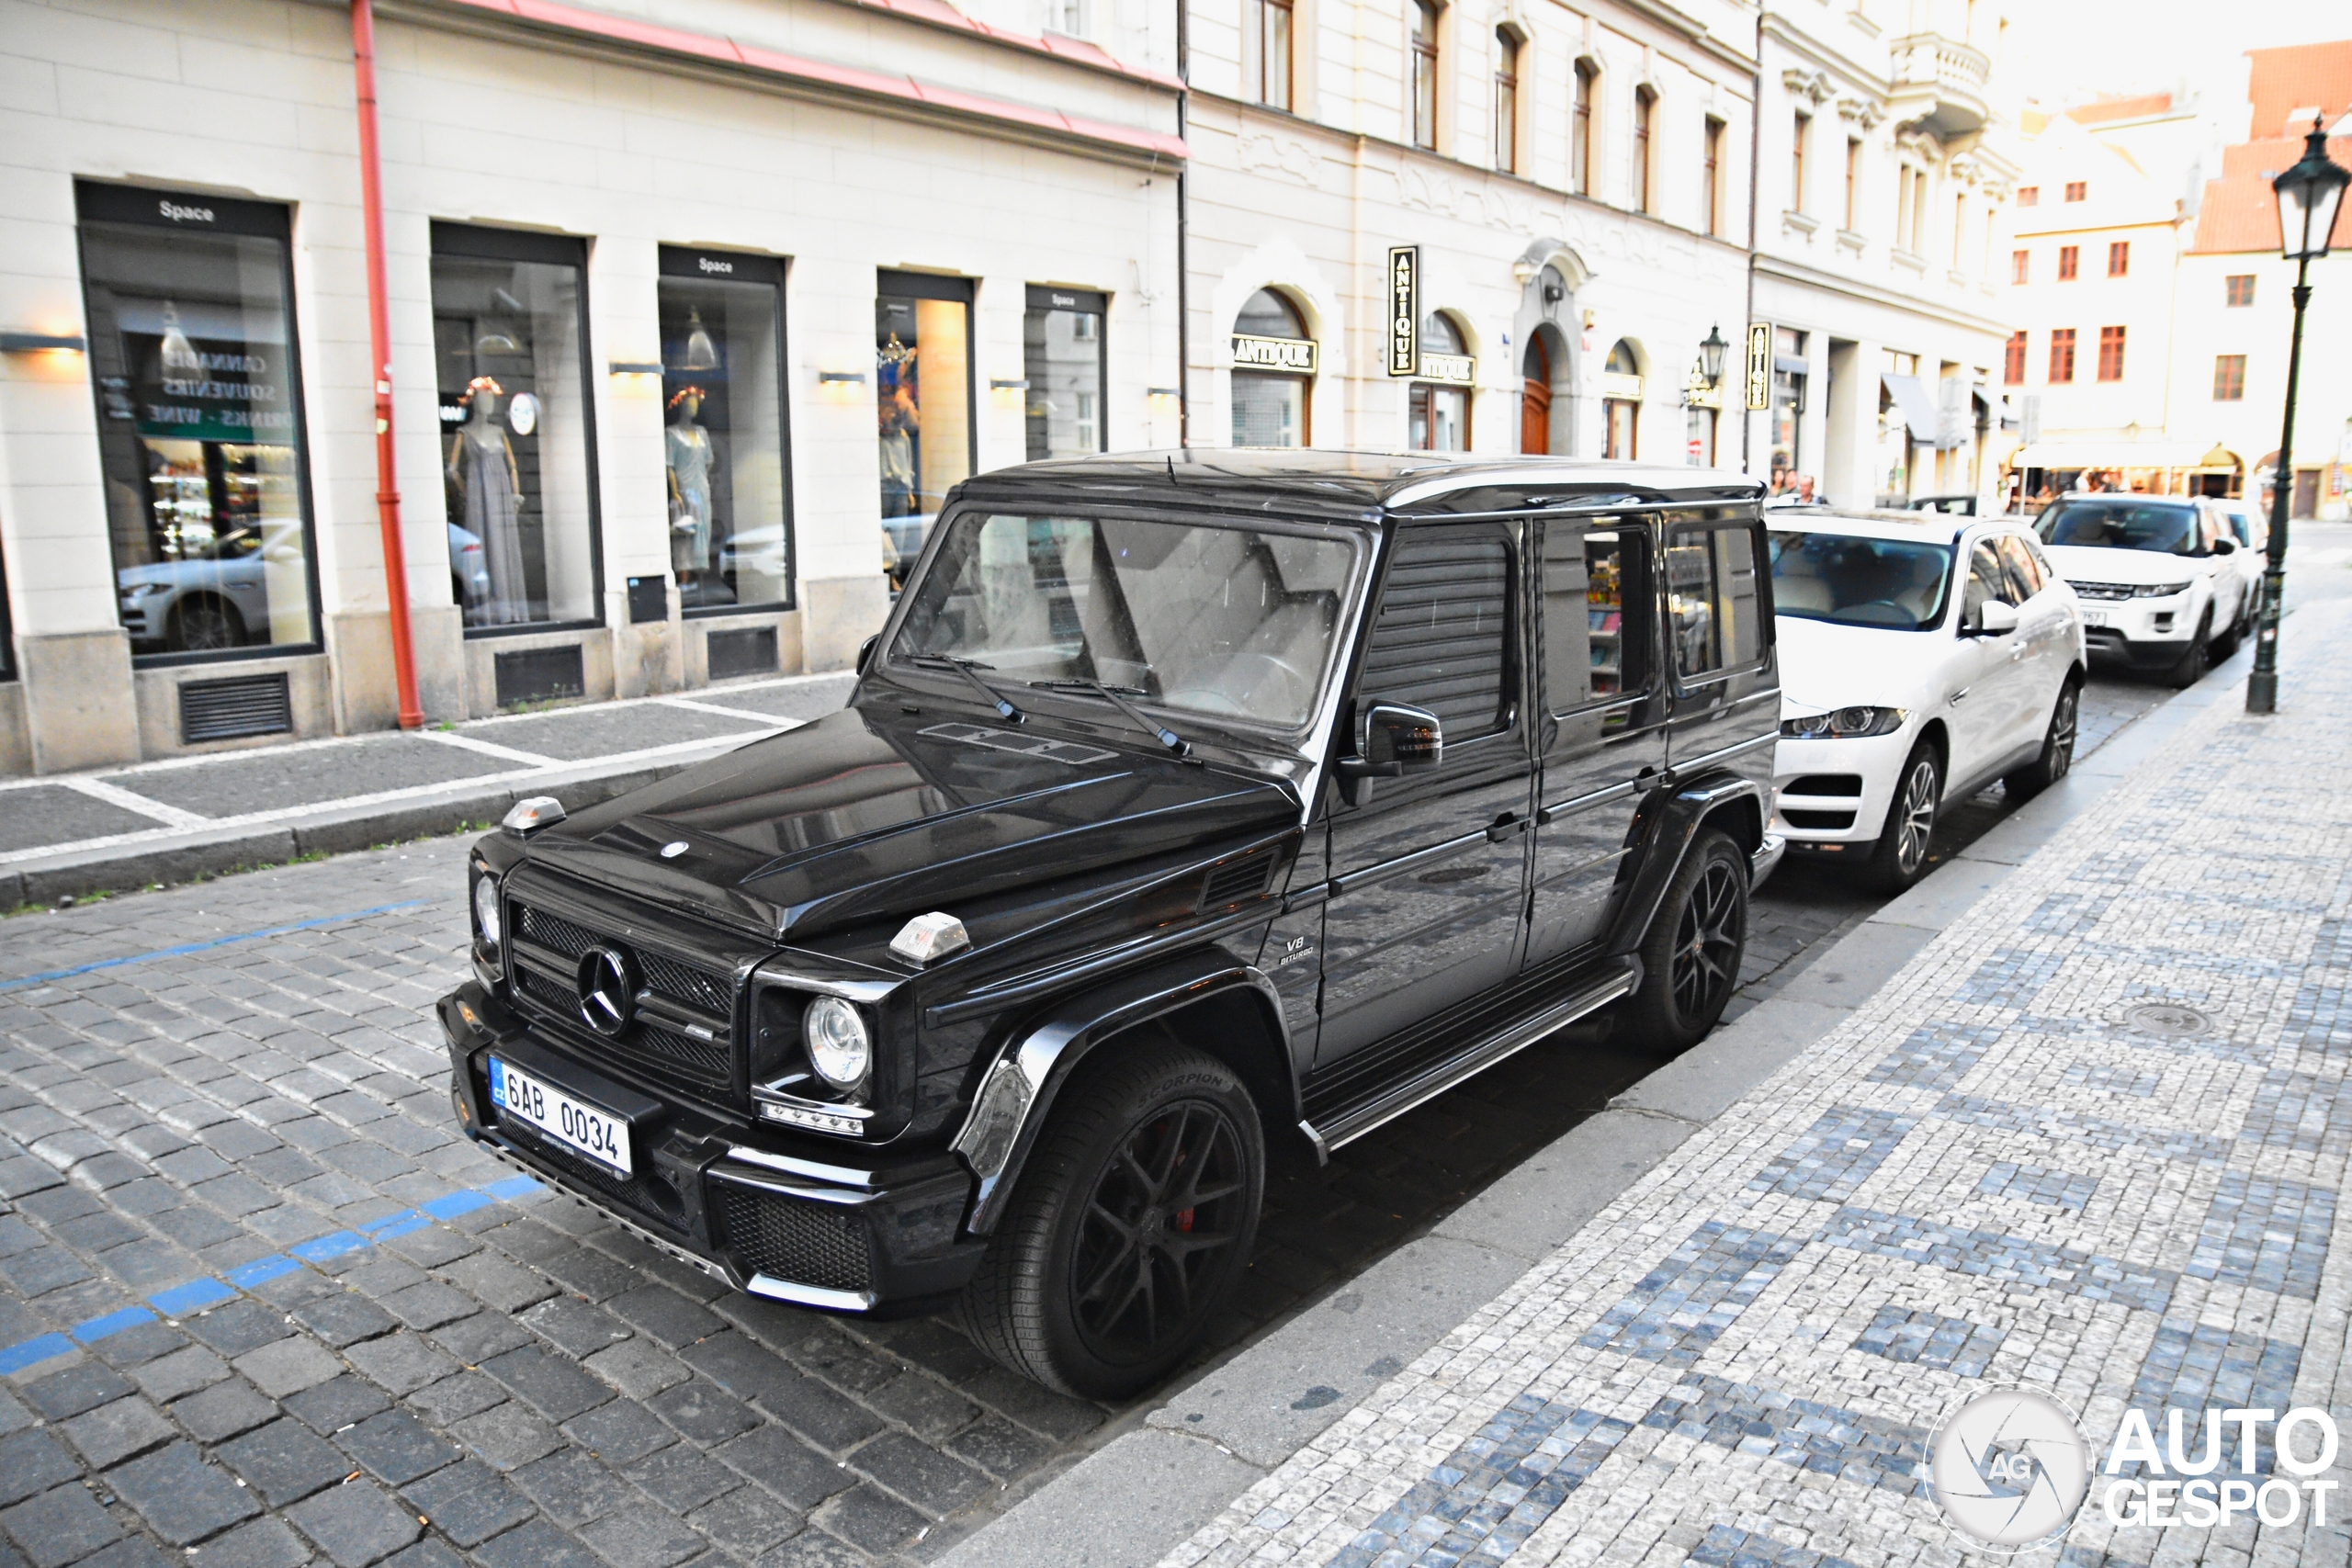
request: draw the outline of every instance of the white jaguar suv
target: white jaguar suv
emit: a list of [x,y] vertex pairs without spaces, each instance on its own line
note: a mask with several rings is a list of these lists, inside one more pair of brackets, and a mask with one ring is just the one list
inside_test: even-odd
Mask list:
[[2014,797],[2033,794],[2062,778],[2071,766],[2086,651],[2075,596],[2018,520],[1892,512],[1804,515],[1800,528],[1771,518],[1772,583],[1781,668],[1783,722],[1777,753],[1773,832],[1785,835],[1790,853],[1850,860],[1866,881],[1889,893],[1911,886],[1928,869],[1930,839],[1943,800],[1962,799],[1999,779]]

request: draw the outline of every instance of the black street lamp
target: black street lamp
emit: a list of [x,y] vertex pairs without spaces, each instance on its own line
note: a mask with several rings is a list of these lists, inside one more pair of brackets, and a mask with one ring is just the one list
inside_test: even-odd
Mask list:
[[1709,335],[1701,343],[1701,368],[1706,386],[1713,388],[1720,385],[1724,358],[1729,344],[1722,337],[1718,323],[1711,325]]
[[2283,257],[2298,264],[2297,281],[2292,291],[2293,322],[2282,432],[2273,475],[2273,494],[2255,665],[2247,686],[2246,711],[2260,714],[2275,713],[2278,680],[2276,660],[2292,487],[2291,441],[2295,418],[2304,315],[2311,295],[2307,270],[2312,260],[2326,256],[2339,206],[2352,175],[2326,155],[2326,136],[2321,120],[2315,118],[2302,158],[2273,181],[2279,213]]

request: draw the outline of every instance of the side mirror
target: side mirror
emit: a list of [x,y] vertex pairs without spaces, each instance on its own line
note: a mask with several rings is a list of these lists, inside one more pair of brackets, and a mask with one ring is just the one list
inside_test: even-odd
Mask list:
[[1433,769],[1442,761],[1443,744],[1441,719],[1427,710],[1401,704],[1372,701],[1361,705],[1356,723],[1356,754],[1340,759],[1336,770],[1349,802],[1355,805],[1369,795],[1368,780],[1400,776]]
[[2213,553],[2218,556],[2228,556],[2235,553],[2239,547],[2233,536],[2223,536],[2215,540],[2212,547]]
[[859,647],[854,666],[855,672],[861,676],[868,671],[879,646],[880,637],[878,633],[865,639]]
[[1963,635],[1984,637],[1998,637],[2015,631],[2020,623],[2017,607],[1997,600],[1988,600],[1980,605],[1972,621],[1963,625]]

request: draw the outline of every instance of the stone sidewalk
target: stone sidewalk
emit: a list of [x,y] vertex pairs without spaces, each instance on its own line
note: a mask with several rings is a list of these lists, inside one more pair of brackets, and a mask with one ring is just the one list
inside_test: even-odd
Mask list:
[[843,672],[737,682],[678,694],[555,707],[427,728],[201,753],[86,773],[0,780],[0,910],[96,892],[122,891],[448,831],[498,818],[515,798],[553,793],[577,810],[744,743],[793,728],[843,705],[855,678]]
[[[2184,1412],[2195,1436],[2207,1407],[2318,1408],[2352,1422],[2346,1331],[2352,1299],[2352,1216],[2338,1201],[2352,1139],[2352,660],[2340,649],[2352,605],[2308,609],[2290,622],[2280,716],[2249,719],[2229,688],[1920,949],[1873,996],[1718,1117],[1678,1130],[1664,1158],[1557,1248],[1282,1463],[1164,1559],[1170,1568],[1202,1563],[1773,1564],[1777,1568],[1959,1562],[1964,1554],[1923,1479],[1928,1440],[1941,1418],[1990,1382],[2037,1385],[2075,1409],[2098,1461],[2128,1410]],[[2324,1524],[2111,1525],[2093,1489],[2064,1546],[2066,1565],[2344,1562],[2352,1552],[2339,1493]],[[2276,1472],[2267,1450],[2251,1460],[2257,1483]]]

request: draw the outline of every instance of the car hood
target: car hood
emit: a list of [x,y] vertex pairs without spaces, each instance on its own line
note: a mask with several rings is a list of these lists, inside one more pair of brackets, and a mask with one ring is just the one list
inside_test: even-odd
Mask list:
[[532,838],[530,857],[577,879],[796,940],[887,917],[945,908],[1030,886],[1175,857],[1207,859],[1224,848],[1297,824],[1299,805],[1288,787],[1274,780],[1094,739],[999,728],[931,709],[911,716],[876,706],[851,708],[712,760],[571,818]]
[[2062,577],[2068,581],[2142,585],[2189,581],[2209,571],[2215,558],[2181,557],[2165,552],[2101,547],[2044,546],[2044,551]]
[[1868,705],[1917,709],[1927,698],[1922,694],[1934,685],[1932,677],[1952,655],[1955,638],[1949,630],[1903,631],[1880,627],[1852,626],[1785,615],[1775,617],[1784,717],[1805,716],[1842,706]]

